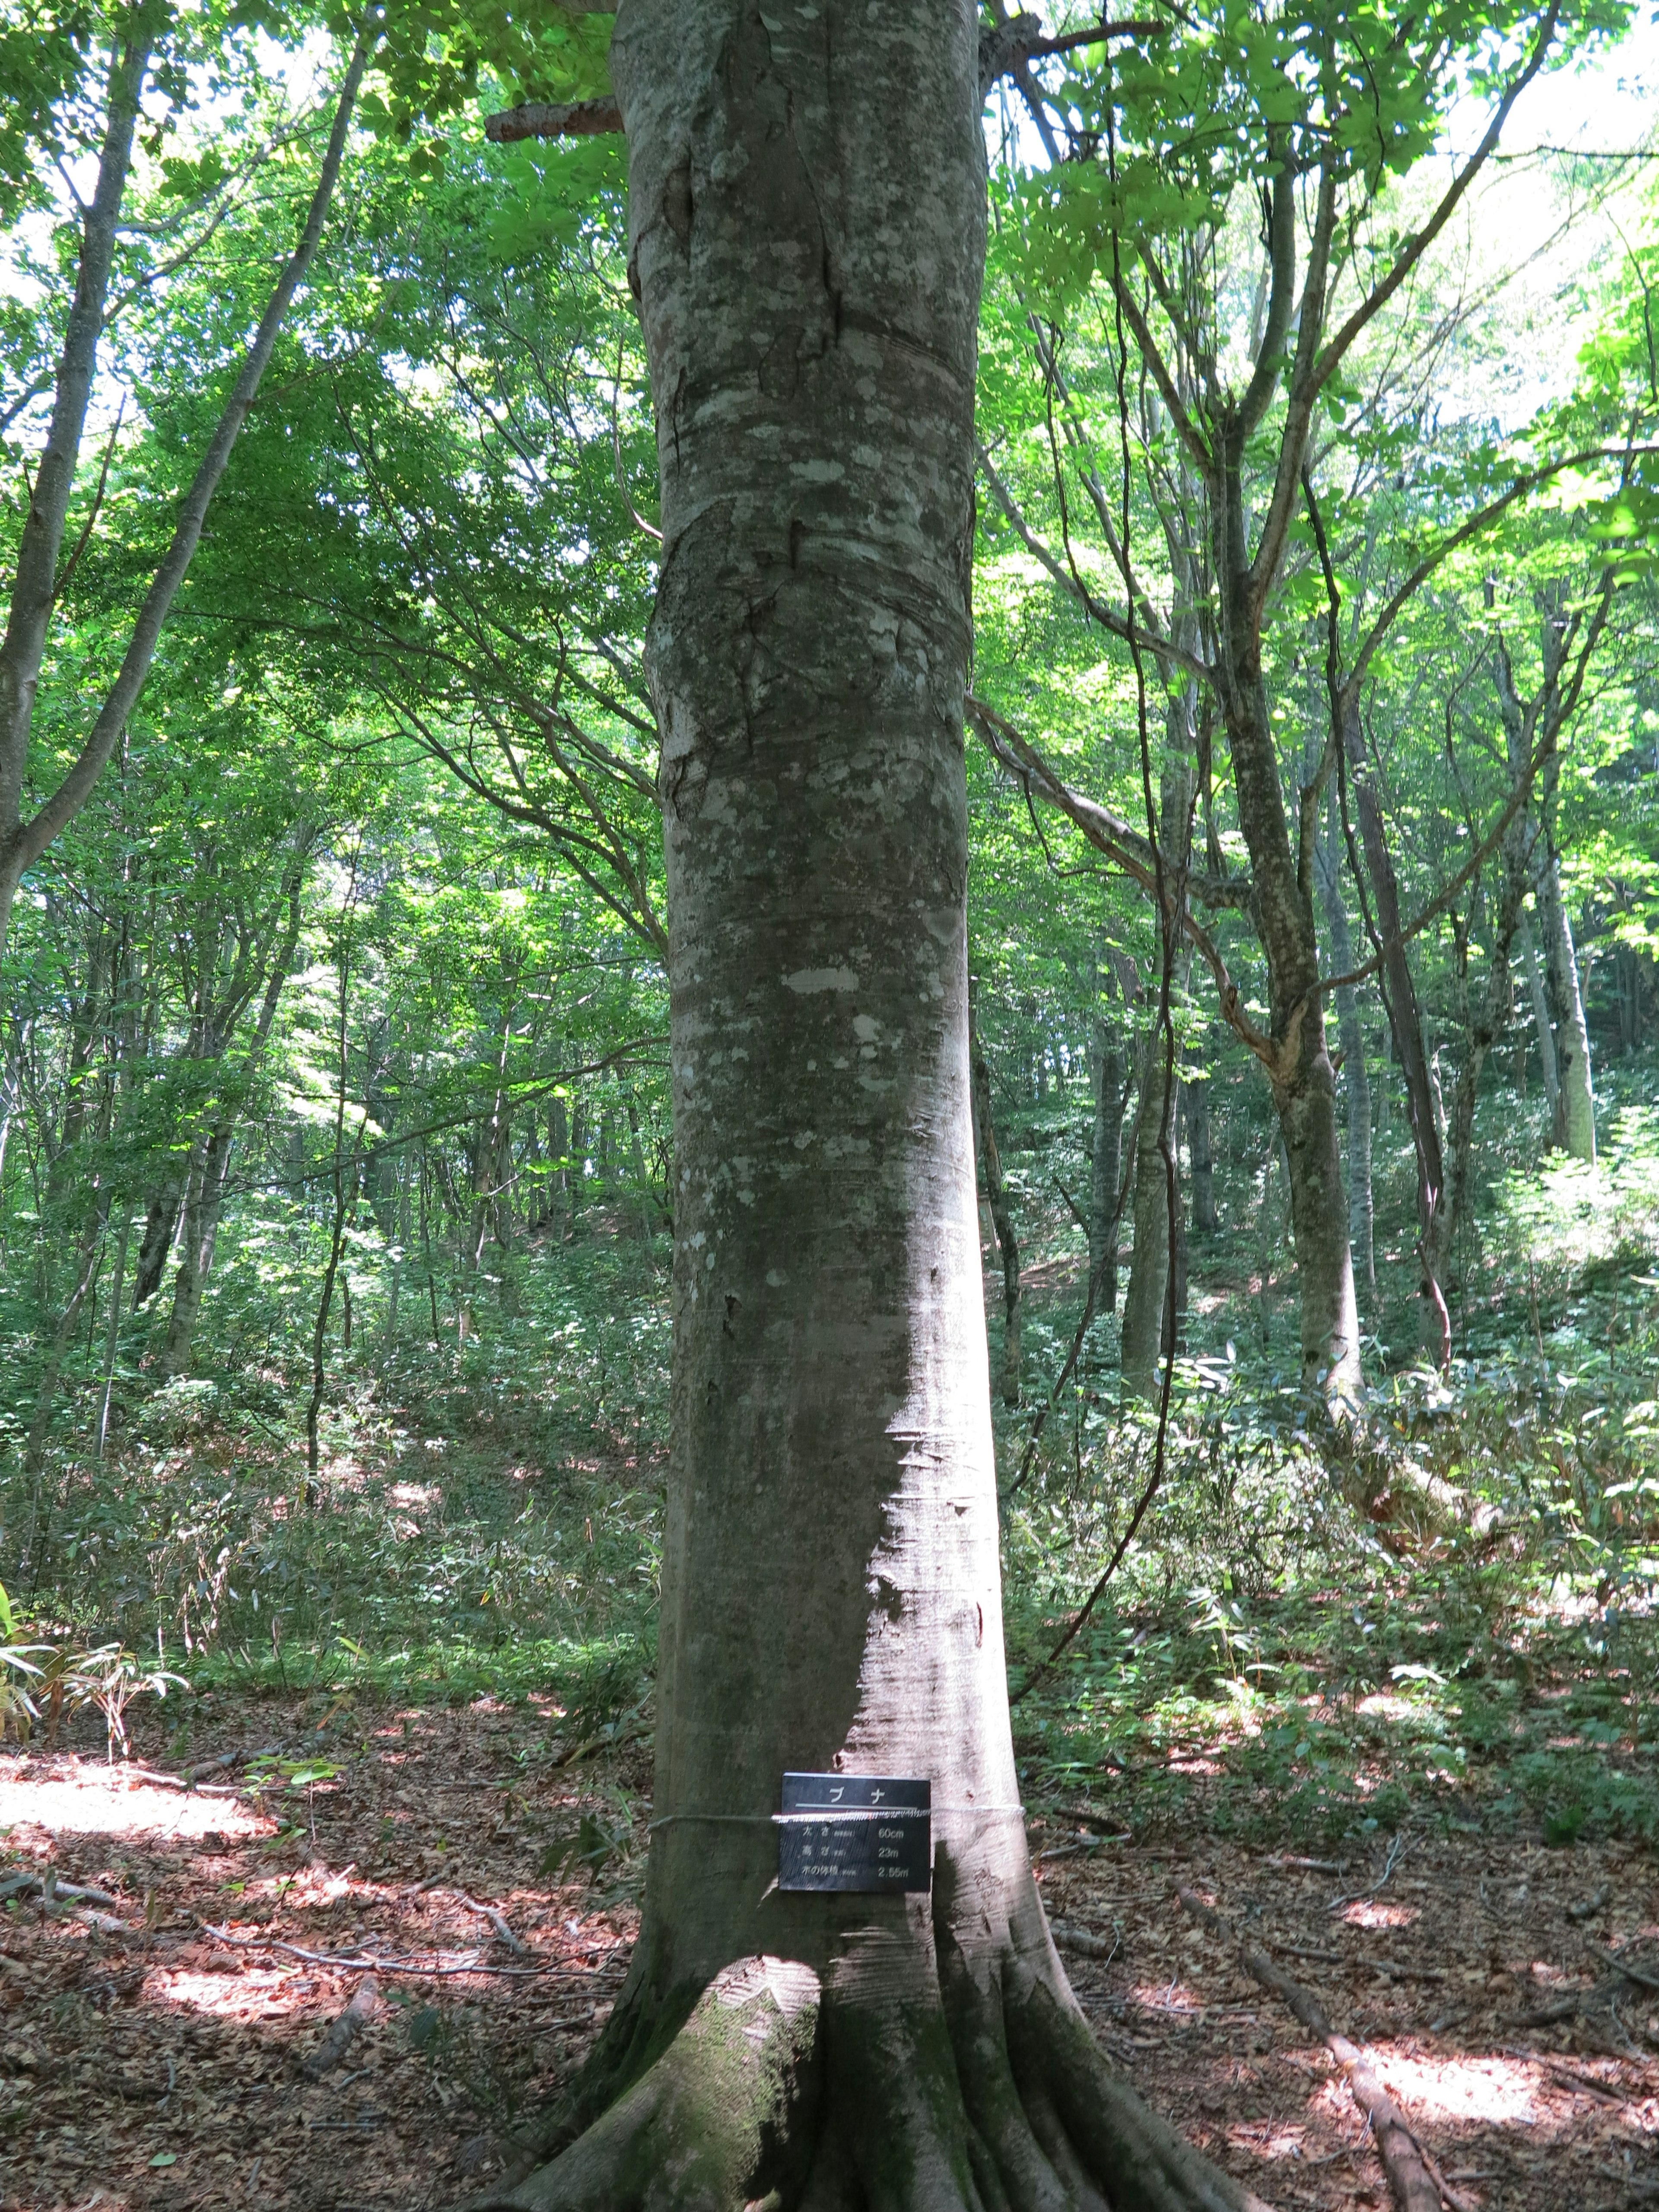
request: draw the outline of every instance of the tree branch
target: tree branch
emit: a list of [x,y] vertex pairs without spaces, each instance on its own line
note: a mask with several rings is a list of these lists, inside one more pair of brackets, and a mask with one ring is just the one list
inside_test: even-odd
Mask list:
[[1521,475],[1504,493],[1474,513],[1415,565],[1382,607],[1356,654],[1349,681],[1356,684],[1362,681],[1377,649],[1409,601],[1451,554],[1489,526],[1511,506],[1559,474],[1596,460],[1619,459],[1627,465],[1631,459],[1659,455],[1659,444],[1585,448]]
[[1515,102],[1541,69],[1559,21],[1563,0],[1550,0],[1531,58],[1503,97],[1475,152],[1453,181],[1424,230],[1418,234],[1382,280],[1357,307],[1321,353],[1313,373],[1313,390],[1316,394],[1332,376],[1358,336],[1417,265],[1447,223],[1493,151]]
[[1296,264],[1295,181],[1282,131],[1274,131],[1269,147],[1281,163],[1270,186],[1269,249],[1271,279],[1266,321],[1251,378],[1238,404],[1237,418],[1242,434],[1247,438],[1264,414],[1279,381],[1281,350],[1291,325],[1294,303]]
[[[1031,528],[983,446],[978,451],[980,468],[998,505],[1022,542],[1066,594],[1082,608],[1085,615],[1109,635],[1127,642],[1131,634],[1127,619],[1099,600]],[[1208,684],[1212,672],[1201,659],[1185,651],[1173,640],[1160,635],[1153,649],[1163,658],[1199,680]],[[1144,623],[1136,635],[1145,635]]]
[[[1018,778],[1029,794],[1033,791],[1068,818],[1091,844],[1132,878],[1156,902],[1158,893],[1158,860],[1150,843],[1109,811],[1066,785],[1024,738],[997,712],[970,694],[965,703],[965,713],[994,757]],[[1255,1030],[1245,1015],[1238,990],[1213,939],[1191,913],[1183,896],[1174,917],[1212,971],[1223,1016],[1243,1043],[1273,1071],[1279,1053],[1272,1039]],[[1215,902],[1249,910],[1249,885],[1223,884],[1208,877],[1188,876],[1185,888]]]
[[492,143],[508,143],[529,139],[621,133],[623,126],[619,106],[614,96],[570,103],[525,102],[507,110],[493,112],[484,118],[485,137]]

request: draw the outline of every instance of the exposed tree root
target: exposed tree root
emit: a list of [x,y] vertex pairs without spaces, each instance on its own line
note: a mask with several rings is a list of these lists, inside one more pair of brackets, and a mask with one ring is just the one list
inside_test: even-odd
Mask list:
[[1145,2106],[1099,2051],[1066,1984],[1033,1893],[1017,1928],[953,1909],[946,1884],[936,1894],[932,1927],[921,1901],[881,1925],[847,1930],[827,1971],[766,1956],[739,1960],[716,1975],[665,2045],[637,2010],[598,2053],[611,2081],[629,2070],[618,2051],[632,2050],[637,2072],[608,2110],[550,2161],[477,2201],[472,2212],[1266,2212],[1251,2192],[1206,2160]]

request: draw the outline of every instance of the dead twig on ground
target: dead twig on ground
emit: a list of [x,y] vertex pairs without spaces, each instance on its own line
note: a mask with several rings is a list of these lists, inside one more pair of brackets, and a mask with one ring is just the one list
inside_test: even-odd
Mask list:
[[48,1906],[57,1901],[117,1909],[119,1899],[101,1889],[58,1880],[50,1869],[43,1875],[31,1873],[11,1877],[0,1884],[0,1902],[13,1898],[23,1899],[38,1893]]
[[521,1959],[530,1959],[532,1955],[528,1948],[515,1936],[501,1911],[495,1907],[477,1902],[464,1893],[455,1891],[451,1893],[463,1907],[482,1916],[488,1921],[497,1937],[513,1954]]
[[307,1963],[340,1971],[440,1978],[469,1974],[514,1978],[546,1976],[586,1977],[601,1971],[593,1967],[570,1967],[548,1963],[523,1967],[489,1966],[475,1960],[424,1962],[375,1956],[366,1959],[315,1952],[273,1937],[240,1937],[204,1921],[199,1923],[202,1932],[232,1948],[270,1950]]
[[[1261,1948],[1243,1940],[1227,1920],[1188,1888],[1176,1891],[1180,1904],[1206,1929],[1232,1944],[1252,1977],[1281,1999],[1301,2024],[1327,2048],[1342,2071],[1355,2101],[1369,2124],[1398,2212],[1440,2212],[1442,2200],[1455,2212],[1473,2212],[1468,2200],[1457,2193],[1437,2169],[1373,2071],[1367,2051],[1334,2030],[1321,2005]],[[1386,1880],[1397,1855],[1392,1853],[1382,1879]]]
[[1120,1940],[1115,1936],[1110,1941],[1063,1918],[1049,1921],[1049,1933],[1057,1950],[1087,1959],[1108,1961],[1115,1955],[1120,1947]]
[[1378,1894],[1389,1881],[1396,1867],[1405,1854],[1407,1844],[1405,1836],[1397,1834],[1389,1839],[1382,1873],[1375,1882],[1361,1891],[1341,1893],[1328,1901],[1327,1911],[1333,1912],[1349,1904],[1361,1901]]
[[359,2032],[369,2023],[378,2006],[379,1990],[372,1973],[362,1981],[317,2049],[301,2064],[300,2072],[307,2081],[319,2081],[337,2065]]

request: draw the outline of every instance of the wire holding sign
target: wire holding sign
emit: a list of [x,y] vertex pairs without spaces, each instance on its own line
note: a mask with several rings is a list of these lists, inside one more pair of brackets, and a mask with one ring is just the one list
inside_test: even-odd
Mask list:
[[931,1782],[923,1778],[787,1772],[783,1778],[782,1808],[779,1817],[779,1887],[785,1891],[877,1893],[925,1893],[931,1888]]

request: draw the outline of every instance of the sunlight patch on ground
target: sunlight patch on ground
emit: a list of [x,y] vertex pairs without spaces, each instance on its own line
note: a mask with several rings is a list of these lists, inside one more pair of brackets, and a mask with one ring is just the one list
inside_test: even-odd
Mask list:
[[27,1823],[56,1835],[148,1835],[190,1838],[214,1832],[227,1838],[246,1838],[270,1834],[273,1823],[234,1800],[191,1795],[134,1781],[120,1768],[70,1759],[53,1778],[34,1778],[18,1759],[0,1760],[0,1827]]
[[406,1481],[399,1481],[388,1486],[386,1494],[392,1504],[406,1510],[416,1510],[430,1506],[440,1500],[441,1492],[438,1486]]
[[1420,1709],[1407,1698],[1391,1693],[1377,1692],[1358,1701],[1356,1710],[1358,1714],[1406,1723],[1420,1716]]
[[1389,2090],[1413,2116],[1427,2119],[1510,2124],[1536,2122],[1540,2116],[1539,2099],[1544,2085],[1538,2065],[1503,2057],[1416,2057],[1372,2046],[1376,2066]]
[[1367,1929],[1401,1928],[1409,1926],[1421,1917],[1421,1908],[1368,1899],[1354,1900],[1343,1910],[1339,1917],[1349,1925]]
[[157,1968],[146,1977],[143,1996],[147,2002],[173,2004],[220,2017],[247,2020],[284,2015],[292,2011],[313,1984],[307,1980],[302,1988],[293,1985],[298,1978],[288,1972],[249,1970],[230,1962],[220,1972]]

